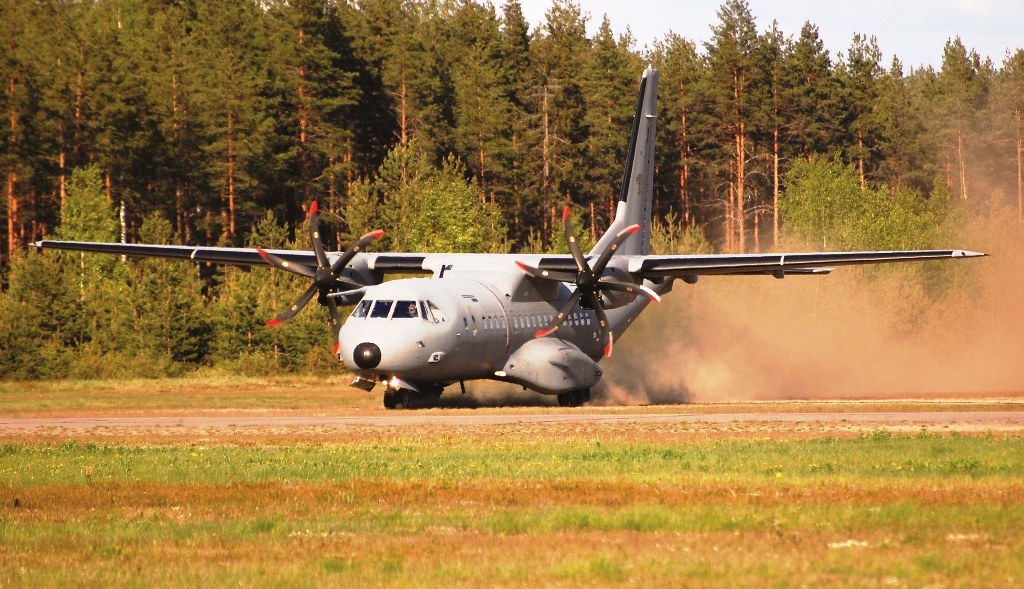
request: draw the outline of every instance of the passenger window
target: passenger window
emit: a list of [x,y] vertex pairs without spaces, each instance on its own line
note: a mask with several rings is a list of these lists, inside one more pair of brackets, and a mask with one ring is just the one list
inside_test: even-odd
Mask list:
[[446,318],[444,314],[435,304],[430,301],[426,301],[429,310],[433,318],[434,323],[446,322]]
[[369,313],[373,301],[366,300],[362,300],[356,307],[353,311],[352,317],[359,318],[365,318]]
[[374,305],[370,316],[372,318],[387,318],[393,305],[393,301],[378,300]]
[[417,311],[417,303],[414,301],[398,301],[392,316],[393,319],[402,318],[415,318],[418,316]]

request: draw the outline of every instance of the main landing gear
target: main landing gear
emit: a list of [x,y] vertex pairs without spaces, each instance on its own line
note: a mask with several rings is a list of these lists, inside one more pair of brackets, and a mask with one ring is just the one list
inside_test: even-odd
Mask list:
[[574,407],[579,406],[590,399],[590,388],[563,393],[556,396],[561,407]]
[[421,392],[414,391],[407,389],[398,389],[394,390],[386,390],[383,396],[383,403],[385,408],[390,409],[407,409],[428,407],[436,405],[441,395],[441,390]]

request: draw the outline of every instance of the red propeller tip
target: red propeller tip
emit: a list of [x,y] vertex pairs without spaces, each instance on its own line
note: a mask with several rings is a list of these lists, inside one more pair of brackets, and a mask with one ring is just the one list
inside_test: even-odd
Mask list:
[[567,204],[564,209],[563,216],[563,222],[564,222],[569,218],[571,213],[570,208]]
[[272,319],[266,322],[266,326],[270,327],[278,325],[282,323],[283,323],[283,321],[276,319]]
[[384,235],[384,231],[382,230],[376,230],[366,234],[364,237],[372,237],[375,239],[379,238]]
[[529,273],[526,265],[522,262],[516,259],[515,263],[521,270],[527,273]]
[[258,253],[264,260],[269,262],[266,252],[261,248],[256,248]]
[[613,344],[612,339],[610,336],[609,339],[605,347],[604,352],[606,358],[610,358],[612,351]]
[[340,349],[340,342],[335,342],[333,350],[333,355],[337,357]]
[[536,332],[535,337],[536,338],[541,338],[546,336],[554,332],[557,328],[555,329],[542,329]]
[[636,232],[640,229],[640,225],[639,224],[635,224],[633,225],[628,227],[621,232],[624,233],[631,234]]
[[310,206],[308,218],[310,219],[314,216],[313,215],[317,213],[318,209],[318,204],[316,200],[313,200]]

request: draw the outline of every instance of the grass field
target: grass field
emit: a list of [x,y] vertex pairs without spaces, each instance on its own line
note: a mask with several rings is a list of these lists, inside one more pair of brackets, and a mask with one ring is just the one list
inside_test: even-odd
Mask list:
[[1024,438],[1014,435],[893,435],[881,430],[853,437],[763,438],[744,433],[713,438],[695,432],[636,437],[595,426],[578,435],[546,435],[540,430],[496,428],[463,436],[457,429],[425,435],[388,431],[375,436],[293,437],[281,443],[251,437],[157,444],[138,439],[121,445],[97,442],[87,434],[59,442],[8,440],[0,449],[0,586],[233,586],[366,586],[405,587],[457,586],[866,587],[1016,587],[1024,577]]

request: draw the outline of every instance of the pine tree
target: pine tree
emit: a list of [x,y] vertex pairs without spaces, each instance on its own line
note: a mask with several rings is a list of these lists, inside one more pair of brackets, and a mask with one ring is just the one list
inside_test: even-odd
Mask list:
[[757,32],[754,19],[745,0],[729,0],[718,10],[719,24],[712,28],[712,41],[705,43],[714,112],[721,128],[719,142],[721,151],[730,155],[725,165],[728,188],[725,210],[726,249],[746,252],[747,182],[747,162],[753,148],[749,140],[755,130],[757,111],[758,73],[756,69]]
[[[942,67],[936,78],[935,96],[945,129],[938,129],[947,157],[947,185],[951,187],[955,185],[957,194],[964,200],[968,199],[967,165],[968,135],[977,112],[984,103],[987,92],[987,82],[982,72],[981,59],[975,51],[968,52],[958,37],[947,42],[944,50]],[[956,169],[955,183],[951,172]]]
[[632,127],[636,90],[641,63],[632,50],[634,40],[627,34],[615,39],[609,19],[605,16],[597,33],[592,40],[593,50],[585,67],[584,90],[586,97],[587,130],[589,134],[585,196],[581,197],[577,204],[589,209],[591,239],[595,239],[597,234],[595,219],[596,211],[601,211],[602,229],[610,224],[614,215],[614,203],[618,195],[621,181],[621,172],[625,164],[627,142]]
[[698,169],[704,163],[698,155],[701,128],[698,122],[707,107],[703,103],[705,92],[702,86],[704,73],[703,64],[693,43],[671,32],[664,40],[656,43],[654,53],[656,67],[660,67],[659,103],[662,114],[658,123],[658,130],[663,148],[658,150],[660,180],[654,187],[665,195],[663,201],[676,202],[678,207],[669,205],[670,210],[677,210],[682,223],[687,226],[696,221],[702,204],[696,200]]
[[477,182],[484,202],[504,201],[512,192],[502,171],[509,163],[511,146],[510,128],[513,115],[513,103],[514,89],[510,81],[504,57],[498,18],[492,7],[486,7],[470,2],[458,9],[452,20],[453,44],[458,49],[453,67],[457,73],[453,78],[455,98],[455,140],[457,148]]
[[[856,33],[847,55],[846,63],[841,67],[838,75],[844,91],[849,115],[843,126],[853,135],[848,160],[856,162],[861,189],[866,189],[866,176],[872,172],[876,164],[877,143],[880,122],[878,117],[880,94],[880,83],[882,71],[880,66],[881,52],[874,37],[868,38]],[[868,172],[864,171],[867,162]]]
[[1008,55],[1003,64],[1003,83],[1006,100],[1006,111],[1011,115],[1013,134],[1013,141],[1015,149],[1017,202],[1018,210],[1018,221],[1024,224],[1024,50],[1019,49],[1011,55]]

